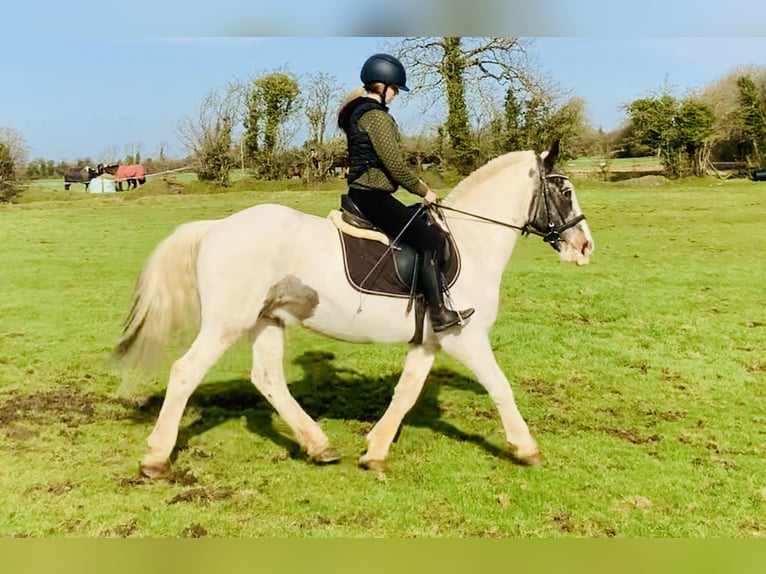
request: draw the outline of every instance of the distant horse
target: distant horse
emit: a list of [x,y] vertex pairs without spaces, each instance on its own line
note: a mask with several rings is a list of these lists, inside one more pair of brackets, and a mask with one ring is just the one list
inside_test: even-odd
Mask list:
[[[165,398],[139,469],[147,477],[162,477],[169,472],[169,460],[178,436],[179,423],[188,400],[208,371],[231,345],[247,332],[253,336],[251,381],[288,425],[310,460],[319,463],[335,462],[340,456],[318,424],[307,414],[289,392],[283,368],[285,322],[296,321],[316,332],[344,341],[388,343],[411,341],[414,321],[406,299],[360,293],[347,281],[338,230],[330,219],[307,214],[282,205],[259,204],[222,219],[184,223],[155,248],[140,274],[116,353],[129,366],[140,366],[158,352],[163,353],[170,336],[195,316],[202,325],[190,349],[172,365]],[[495,360],[488,335],[497,317],[502,276],[520,232],[540,235],[559,253],[560,260],[588,264],[594,245],[569,179],[551,172],[559,150],[557,143],[539,155],[532,151],[512,152],[492,160],[465,178],[436,209],[460,253],[461,269],[449,293],[456,309],[475,307],[475,314],[465,323],[435,334],[428,324],[421,342],[412,342],[390,405],[365,438],[367,447],[359,465],[374,470],[384,469],[392,442],[406,413],[413,407],[440,348],[466,364],[489,394],[499,412],[511,454],[521,463],[536,464],[541,461],[538,446],[518,409],[509,383]]]
[[127,182],[127,189],[136,188],[139,184],[142,185],[146,182],[146,169],[143,165],[139,164],[121,165],[123,164],[112,164],[106,165],[100,164],[99,168],[115,177],[116,186],[118,191],[122,191],[122,182]]
[[88,166],[68,172],[64,175],[64,189],[69,191],[72,183],[83,183],[87,192],[91,180],[99,175],[98,171]]

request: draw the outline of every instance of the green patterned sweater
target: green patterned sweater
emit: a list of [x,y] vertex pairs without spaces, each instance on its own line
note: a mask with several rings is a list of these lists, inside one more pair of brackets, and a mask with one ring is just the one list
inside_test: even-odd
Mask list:
[[424,197],[429,189],[408,166],[404,158],[399,130],[392,116],[381,110],[370,110],[362,115],[359,121],[359,127],[367,133],[375,151],[386,171],[376,168],[370,168],[353,182],[353,187],[364,189],[378,189],[393,192],[400,186],[412,193]]

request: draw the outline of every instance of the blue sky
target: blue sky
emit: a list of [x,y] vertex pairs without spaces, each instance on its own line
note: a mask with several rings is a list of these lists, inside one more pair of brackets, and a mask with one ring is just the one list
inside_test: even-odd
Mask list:
[[[144,0],[133,1],[142,17],[127,28],[103,25],[104,19],[91,17],[103,9],[103,3],[80,2],[78,9],[38,6],[36,0],[9,9],[0,28],[0,126],[15,129],[25,137],[32,158],[71,159],[88,156],[97,160],[104,152],[139,145],[143,155],[154,154],[161,143],[176,157],[186,153],[176,133],[179,120],[194,113],[206,92],[284,66],[299,77],[322,71],[335,77],[347,92],[358,85],[358,69],[367,55],[387,48],[395,38],[359,36],[360,21],[377,23],[363,29],[386,34],[388,25],[397,33],[445,33],[485,35],[492,33],[534,38],[529,50],[541,70],[572,95],[584,98],[593,125],[610,131],[624,118],[621,105],[660,89],[666,82],[680,95],[707,85],[740,65],[766,66],[766,37],[754,35],[766,31],[762,3],[739,0],[727,3],[726,10],[706,0],[696,0],[695,15],[706,11],[707,17],[695,24],[686,11],[670,3],[646,0],[638,14],[618,14],[612,2],[579,2],[574,13],[564,0],[539,0],[533,7],[514,10],[515,2],[473,2],[481,21],[461,20],[463,4],[444,0],[452,15],[437,31],[423,13],[430,3],[406,3],[416,19],[414,25],[406,19],[367,19],[359,14],[344,24],[327,17],[336,9],[339,14],[357,4],[338,0],[326,0],[325,9],[311,17],[317,3],[292,2],[290,14],[274,2],[273,10],[254,15],[252,2],[225,0],[214,14],[188,9],[189,3],[167,0],[162,7],[139,11]],[[416,132],[416,124],[430,121],[421,115],[417,97],[408,103],[397,101],[392,109],[405,132]],[[515,16],[505,30],[495,30],[494,14]],[[652,8],[663,9],[668,28],[647,17]],[[37,8],[47,10],[43,24],[32,18]],[[390,0],[387,6],[404,7],[399,0]],[[757,24],[765,30],[749,32],[748,26]]]

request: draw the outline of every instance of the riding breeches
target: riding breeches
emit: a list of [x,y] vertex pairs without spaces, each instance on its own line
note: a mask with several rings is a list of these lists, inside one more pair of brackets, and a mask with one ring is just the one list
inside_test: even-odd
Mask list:
[[433,253],[442,253],[444,246],[444,238],[441,232],[430,225],[420,217],[413,217],[415,212],[396,199],[389,192],[376,190],[366,190],[350,188],[347,194],[365,216],[376,226],[392,237],[398,237],[401,233],[401,240],[421,252],[429,251]]

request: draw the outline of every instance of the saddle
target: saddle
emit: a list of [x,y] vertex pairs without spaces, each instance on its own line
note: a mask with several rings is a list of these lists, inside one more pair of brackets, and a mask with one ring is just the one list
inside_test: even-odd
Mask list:
[[[409,299],[407,313],[415,307],[416,332],[411,342],[418,343],[422,341],[423,321],[425,314],[424,296],[417,289],[418,279],[419,257],[416,249],[404,243],[394,244],[394,237],[389,236],[370,222],[347,194],[342,194],[341,199],[341,209],[332,211],[328,217],[338,229],[343,255],[346,277],[352,287],[363,293]],[[447,245],[440,268],[443,285],[447,289],[453,285],[460,271],[460,257],[451,235],[436,221],[430,211],[425,210],[419,215],[443,234]],[[414,215],[419,206],[415,205],[410,207]]]

